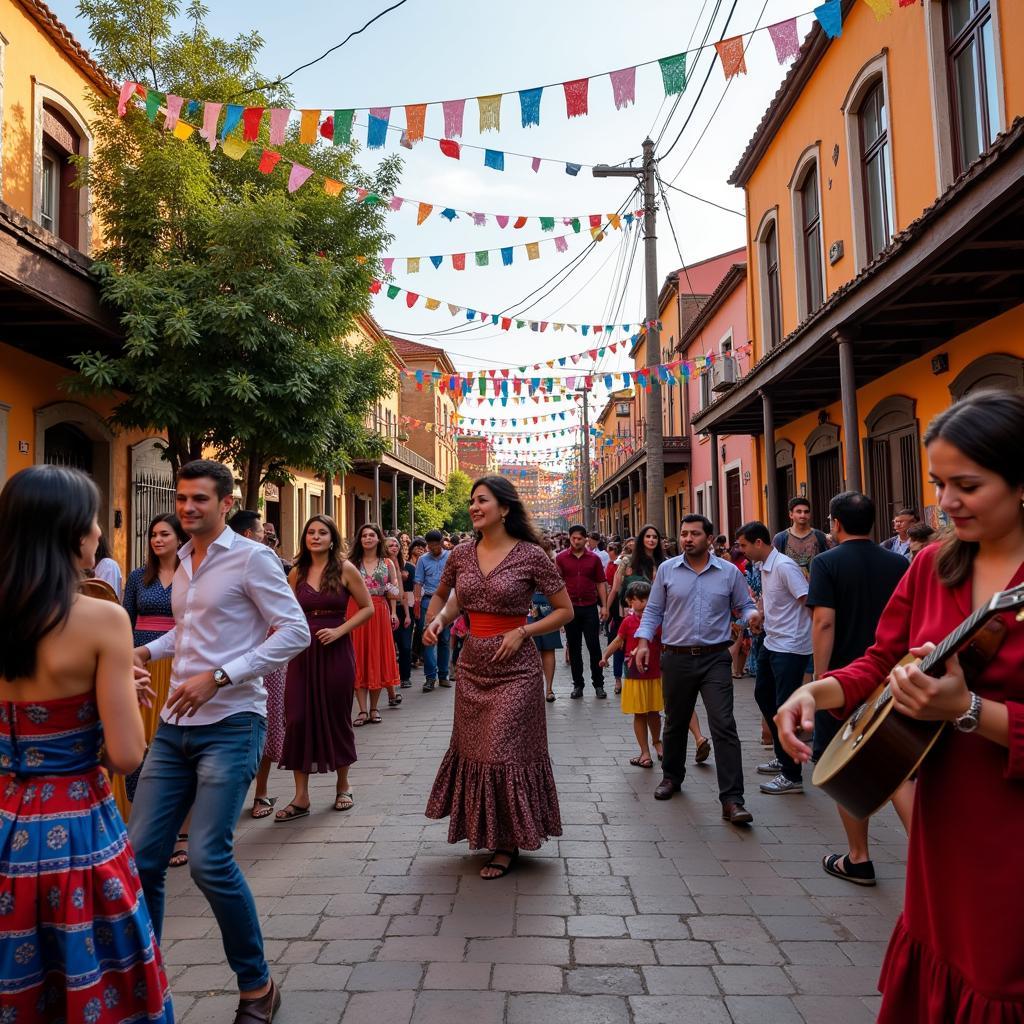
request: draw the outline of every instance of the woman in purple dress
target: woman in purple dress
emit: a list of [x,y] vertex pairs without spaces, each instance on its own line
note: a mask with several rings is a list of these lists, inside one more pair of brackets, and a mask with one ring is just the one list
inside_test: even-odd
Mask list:
[[[503,877],[515,863],[520,849],[537,850],[547,837],[562,835],[559,808],[547,743],[542,664],[533,637],[558,630],[574,617],[563,579],[542,548],[515,488],[501,476],[484,476],[473,485],[469,508],[477,539],[454,548],[428,609],[424,643],[436,643],[438,635],[461,611],[468,613],[470,631],[461,654],[451,743],[438,772],[425,814],[433,819],[450,816],[449,843],[467,839],[472,849],[491,849],[495,853],[479,873],[485,880]],[[537,622],[526,623],[535,593],[547,596],[553,611]]]
[[[285,738],[279,767],[293,770],[296,791],[293,800],[275,814],[275,822],[286,822],[310,815],[308,776],[313,773],[337,772],[335,811],[349,810],[354,803],[348,780],[348,767],[357,760],[351,714],[356,670],[350,633],[374,614],[373,604],[357,568],[342,556],[342,539],[333,518],[322,514],[311,517],[304,527],[301,552],[288,578],[308,619],[312,638],[309,648],[289,663],[285,693]],[[350,596],[358,610],[346,620]]]

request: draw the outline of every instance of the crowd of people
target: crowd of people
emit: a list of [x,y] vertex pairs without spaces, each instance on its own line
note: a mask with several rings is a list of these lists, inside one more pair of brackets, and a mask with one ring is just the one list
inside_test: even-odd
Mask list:
[[[923,439],[945,527],[935,537],[911,509],[896,510],[893,536],[880,546],[873,539],[877,510],[868,495],[846,490],[830,500],[828,533],[813,528],[806,498],[790,501],[790,526],[776,535],[754,520],[727,538],[704,515],[686,514],[673,541],[646,524],[632,537],[603,537],[580,526],[546,537],[536,531],[513,485],[499,475],[481,478],[470,491],[471,535],[390,536],[368,523],[347,544],[330,515],[311,516],[290,562],[256,511],[234,509],[232,471],[209,459],[187,463],[176,474],[176,511],[151,521],[147,562],[121,583],[101,545],[98,489],[84,473],[53,465],[21,470],[0,491],[0,766],[8,781],[0,793],[0,1021],[173,1021],[168,981],[160,955],[167,869],[185,863],[213,911],[240,994],[235,1024],[269,1024],[282,1000],[266,960],[255,900],[234,855],[234,830],[256,780],[249,815],[285,826],[312,813],[309,776],[335,774],[334,812],[345,813],[358,803],[348,772],[357,759],[357,729],[382,724],[381,701],[397,714],[419,664],[425,693],[454,686],[453,730],[424,812],[449,821],[449,841],[490,852],[479,875],[497,881],[562,828],[545,724],[560,649],[571,667],[570,700],[583,700],[588,673],[595,701],[608,700],[604,672],[610,667],[620,711],[632,718],[639,770],[662,768],[652,797],[669,801],[685,784],[689,736],[697,764],[714,757],[723,820],[746,829],[755,821],[745,799],[743,753],[735,718],[736,680],[750,674],[771,758],[757,766],[764,798],[803,793],[805,764],[820,757],[845,716],[886,679],[899,714],[954,726],[891,799],[910,837],[906,906],[889,946],[881,978],[883,1021],[1017,1021],[1024,1003],[1019,957],[1024,899],[1011,874],[1024,820],[1024,632],[1005,614],[1000,647],[968,677],[955,655],[929,677],[903,655],[922,656],[997,592],[1024,585],[1024,468],[1015,441],[1024,431],[1024,398],[993,393],[963,400],[935,419]],[[867,823],[839,809],[849,848],[823,857],[822,871],[856,885],[874,885]],[[274,767],[292,772],[294,795],[279,810],[269,788]],[[83,591],[82,580],[103,571],[104,583]]]

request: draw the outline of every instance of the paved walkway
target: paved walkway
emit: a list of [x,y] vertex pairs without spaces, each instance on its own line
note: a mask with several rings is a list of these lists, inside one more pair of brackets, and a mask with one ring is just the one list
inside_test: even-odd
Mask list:
[[[891,809],[872,823],[878,888],[860,889],[822,874],[820,857],[842,847],[842,831],[829,800],[811,789],[803,796],[762,797],[753,767],[768,754],[761,746],[750,679],[737,684],[737,707],[754,827],[743,830],[721,822],[713,764],[690,771],[682,794],[661,804],[650,797],[658,774],[627,765],[635,751],[630,722],[614,699],[570,701],[567,667],[559,665],[558,700],[549,707],[549,736],[559,789],[564,835],[528,857],[504,880],[485,882],[476,875],[484,858],[445,842],[447,824],[422,817],[426,796],[449,736],[454,690],[406,690],[403,706],[357,732],[360,760],[351,773],[357,807],[343,815],[332,811],[333,776],[314,784],[312,817],[288,825],[242,818],[238,836],[238,857],[258,899],[269,960],[285,997],[277,1024],[675,1024],[851,1024],[874,1020],[878,966],[902,898],[905,840]],[[178,1018],[189,1024],[230,1022],[236,998],[213,915],[184,870],[171,870],[164,944]],[[270,782],[281,806],[291,796],[290,776],[278,771]]]

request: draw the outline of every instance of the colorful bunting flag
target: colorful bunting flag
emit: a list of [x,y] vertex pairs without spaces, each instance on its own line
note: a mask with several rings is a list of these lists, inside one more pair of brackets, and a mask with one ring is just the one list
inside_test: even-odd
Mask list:
[[119,117],[124,117],[127,111],[127,106],[129,102],[136,94],[138,86],[133,82],[126,82],[121,86],[118,101],[117,110]]
[[631,67],[608,73],[612,86],[613,98],[616,109],[620,110],[627,106],[635,104],[635,89],[636,67]]
[[800,48],[797,27],[797,19],[793,18],[786,21],[768,26],[768,31],[776,52],[777,60],[781,64],[792,58],[798,56]]
[[164,125],[164,129],[168,131],[173,131],[179,121],[180,113],[184,101],[182,97],[169,94],[166,97],[166,113]]
[[292,163],[288,183],[288,192],[294,192],[299,189],[313,173],[312,169],[296,163]]
[[192,126],[185,122],[179,121],[175,126],[172,134],[183,141],[189,139],[195,130]]
[[433,205],[421,202],[418,204],[417,221],[417,226],[422,225],[430,215],[433,209]]
[[369,110],[367,148],[372,149],[382,148],[386,144],[387,132],[390,116],[390,107],[376,107]]
[[155,122],[155,118],[162,105],[164,97],[163,94],[155,90],[148,90],[145,99],[146,116],[151,122]]
[[484,165],[489,168],[500,171],[504,171],[504,152],[487,149],[485,153]]
[[316,142],[320,113],[320,109],[303,109],[301,111],[299,140],[301,144],[311,145]]
[[354,109],[335,109],[333,116],[333,144],[337,146],[348,145],[351,141],[351,134],[354,115]]
[[863,0],[875,15],[876,20],[880,21],[889,16],[893,13],[895,0]]
[[420,257],[409,257],[406,259],[407,273],[411,274],[418,273],[420,268]]
[[465,253],[452,254],[452,265],[455,270],[460,271],[464,271],[466,258]]
[[825,0],[825,2],[814,9],[813,14],[827,36],[832,39],[840,37],[842,33],[842,13],[841,0]]
[[715,48],[721,61],[726,79],[730,79],[741,73],[746,75],[747,71],[745,60],[743,36],[737,36],[714,43]]
[[661,72],[664,91],[666,96],[684,93],[687,84],[686,73],[686,52],[660,59],[659,64]]
[[581,164],[567,162],[565,165],[565,173],[574,177],[578,175],[581,168]]
[[566,104],[566,113],[568,118],[586,116],[588,112],[588,100],[589,78],[583,78],[575,80],[564,82],[563,86]]
[[465,99],[459,99],[442,102],[444,121],[444,133],[447,139],[461,138],[463,131]]
[[479,129],[480,133],[491,130],[500,131],[500,110],[502,94],[493,94],[486,96],[477,97],[479,112]]
[[450,158],[458,160],[461,156],[461,148],[458,142],[448,139],[442,139],[439,144],[442,154]]
[[427,103],[406,105],[405,109],[406,115],[406,137],[411,144],[420,141],[424,138]]
[[221,141],[221,148],[225,155],[234,160],[240,160],[247,153],[250,148],[250,144],[238,138],[231,137]]
[[283,145],[286,140],[286,131],[290,113],[290,110],[279,108],[272,108],[270,114],[270,118],[269,141],[271,145]]
[[540,124],[540,103],[543,90],[542,87],[519,91],[522,128]]
[[253,142],[258,140],[259,129],[264,111],[264,107],[246,107],[242,114],[243,132],[243,138],[247,141]]

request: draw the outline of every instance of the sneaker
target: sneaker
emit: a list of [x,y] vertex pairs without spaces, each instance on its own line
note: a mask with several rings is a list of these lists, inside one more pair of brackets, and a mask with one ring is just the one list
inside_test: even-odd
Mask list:
[[759,788],[762,793],[773,795],[782,795],[792,793],[803,793],[803,787],[802,782],[790,780],[781,773],[770,781],[760,785]]
[[571,699],[580,699],[583,694],[582,688],[574,688],[570,695]]
[[780,760],[776,758],[766,763],[759,764],[756,769],[757,773],[765,775],[776,775],[782,773],[782,765]]
[[439,686],[443,688],[450,688],[452,684],[449,679],[445,678],[439,678],[437,684]]
[[433,691],[435,686],[435,680],[427,680],[424,684],[422,688],[422,692],[427,693]]
[[607,693],[603,687],[598,687],[595,691],[595,695],[597,699],[607,699]]
[[400,688],[404,689],[413,687],[410,680],[400,680]]

